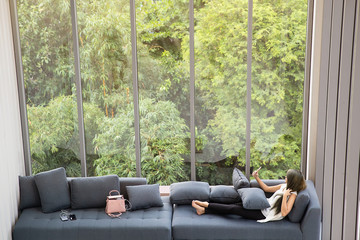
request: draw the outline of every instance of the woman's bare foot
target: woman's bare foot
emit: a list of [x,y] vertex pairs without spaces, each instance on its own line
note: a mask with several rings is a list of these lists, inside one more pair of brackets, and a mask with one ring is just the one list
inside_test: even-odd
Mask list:
[[194,200],[195,204],[196,204],[202,207],[207,208],[209,204],[208,202],[203,202],[196,200]]
[[195,203],[195,201],[192,201],[192,208],[193,206],[196,210],[196,213],[199,215],[201,215],[205,213],[205,208]]

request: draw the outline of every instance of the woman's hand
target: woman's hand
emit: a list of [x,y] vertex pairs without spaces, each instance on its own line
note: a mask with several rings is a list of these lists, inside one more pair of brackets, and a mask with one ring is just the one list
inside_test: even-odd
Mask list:
[[287,216],[287,215],[291,210],[295,201],[297,195],[295,194],[291,194],[292,190],[293,189],[286,189],[283,194],[281,209],[281,213],[283,217]]
[[255,179],[258,178],[258,172],[261,168],[262,167],[259,168],[255,171],[253,171],[252,175]]
[[286,198],[291,195],[292,190],[290,189],[286,189],[284,192],[284,197],[286,197]]
[[281,184],[273,186],[268,186],[259,178],[258,173],[258,172],[261,168],[261,167],[259,168],[255,171],[253,171],[252,175],[255,179],[263,191],[273,193],[280,189],[282,185]]

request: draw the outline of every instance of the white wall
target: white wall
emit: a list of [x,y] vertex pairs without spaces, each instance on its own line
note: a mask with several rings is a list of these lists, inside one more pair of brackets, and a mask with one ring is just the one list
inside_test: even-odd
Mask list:
[[18,175],[24,175],[23,145],[22,140],[20,117],[19,104],[17,88],[16,73],[12,37],[11,22],[9,4],[9,0],[0,0],[0,191],[1,195],[0,200],[0,240],[11,240],[11,232],[18,214],[18,201],[19,197],[18,182]]
[[360,1],[352,0],[315,0],[315,9],[311,85],[310,115],[308,159],[308,175],[310,179],[315,179],[315,185],[322,208],[322,239],[359,239],[359,226],[360,220],[356,210],[359,206],[360,176],[359,172],[360,164],[359,154],[360,148],[360,103],[360,63]]

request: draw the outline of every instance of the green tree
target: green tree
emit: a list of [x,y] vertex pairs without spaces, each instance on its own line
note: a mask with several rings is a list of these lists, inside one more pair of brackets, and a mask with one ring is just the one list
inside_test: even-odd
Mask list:
[[66,0],[43,0],[39,1],[31,0],[18,0],[18,18],[20,32],[24,79],[27,99],[27,103],[34,105],[41,105],[60,95],[72,95],[72,79],[74,75],[74,63],[72,49],[72,39],[70,7],[70,2]]
[[[62,166],[67,170],[68,176],[80,176],[81,172],[79,152],[79,139],[76,97],[72,95],[70,96],[60,96],[50,101],[48,105],[44,106],[27,106],[28,110],[29,132],[33,169],[33,173],[36,173]],[[86,140],[86,147],[88,151],[94,148],[92,141],[98,131],[98,126],[99,120],[103,114],[96,106],[89,104],[84,104],[84,109],[87,113],[84,117],[85,124],[88,126]]]
[[132,92],[131,75],[131,37],[130,16],[129,1],[119,0],[121,1],[85,1],[77,1],[78,22],[81,66],[81,71],[83,83],[83,91],[84,101],[95,103],[103,110],[105,115],[109,117],[115,115],[118,109],[125,108],[133,100],[129,92]]
[[[153,183],[168,184],[186,179],[183,159],[181,155],[187,153],[186,140],[187,137],[186,132],[187,128],[183,119],[180,118],[180,114],[173,103],[168,101],[156,101],[149,99],[142,99],[140,106],[141,145],[141,162],[142,176],[146,177],[149,183]],[[94,139],[96,153],[100,154],[100,158],[95,161],[96,171],[97,175],[112,174],[117,174],[120,176],[135,176],[135,171],[134,124],[133,108],[129,107],[116,115],[114,118],[104,118],[100,127],[100,132]]]

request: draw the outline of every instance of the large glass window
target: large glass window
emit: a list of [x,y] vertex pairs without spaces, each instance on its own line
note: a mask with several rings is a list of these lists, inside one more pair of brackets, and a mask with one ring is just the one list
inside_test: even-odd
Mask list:
[[189,74],[188,55],[183,52],[189,47],[184,44],[184,39],[189,37],[189,31],[188,2],[173,0],[140,0],[136,2],[137,38],[138,64],[139,94],[141,151],[141,164],[142,174],[151,183],[169,184],[176,182],[190,179],[190,163],[189,100]]
[[289,168],[300,169],[301,153],[303,97],[305,61],[307,7],[307,0],[288,1],[254,0],[253,13],[252,57],[251,110],[251,166],[256,169],[261,166],[260,177],[268,179],[277,179],[286,176],[286,172]]
[[[70,0],[18,0],[18,15],[27,107],[33,173],[61,166],[66,168],[68,176],[81,176],[81,167],[86,168],[88,176],[115,174],[125,177],[136,176],[138,172],[150,182],[165,185],[180,181],[191,180],[190,172],[196,173],[196,180],[217,184],[232,184],[231,172],[235,166],[241,169],[262,167],[260,178],[283,178],[288,168],[300,169],[301,159],[303,96],[305,63],[307,0],[284,1],[256,0],[194,0],[194,48],[195,62],[191,64],[190,31],[189,0],[117,0],[99,1],[76,0],[79,46],[73,46]],[[77,95],[74,80],[74,53],[80,52],[80,67],[82,87],[82,96]],[[77,98],[83,99],[83,117],[85,128],[85,136],[79,136]],[[195,69],[195,99],[190,99],[190,69]],[[86,166],[81,166],[80,153],[82,148],[86,148]],[[250,139],[247,139],[247,118],[251,109]],[[195,102],[195,114],[190,116],[190,104]],[[246,151],[250,151],[250,166],[246,166]],[[253,4],[252,16],[249,20],[249,2]],[[250,68],[247,46],[252,48]],[[247,97],[251,93],[251,108],[247,108]],[[131,32],[131,22],[135,23],[136,35]],[[195,126],[195,136],[190,135],[190,126]],[[80,146],[80,137],[85,137],[85,146]],[[195,142],[195,153],[190,151],[192,142]],[[251,91],[246,88],[251,75]],[[249,24],[252,31],[252,38],[248,38]],[[130,14],[133,2],[135,15]],[[139,125],[140,132],[138,137],[135,130]],[[137,46],[136,52],[132,51],[132,46]],[[139,111],[135,111],[138,99]]]
[[20,36],[24,75],[28,121],[33,173],[51,169],[62,166],[66,169],[68,176],[81,176],[81,171],[79,152],[79,141],[77,111],[74,77],[74,64],[72,46],[72,32],[70,8],[69,1],[60,0],[37,1],[25,0],[18,2],[18,12]]
[[80,59],[84,108],[84,118],[86,146],[87,171],[89,176],[97,175],[116,174],[120,176],[136,176],[136,171],[134,134],[134,117],[133,102],[131,44],[130,9],[129,0],[105,1],[96,0],[92,1],[84,0],[77,2]]
[[196,161],[196,176],[198,180],[206,181],[212,184],[232,184],[232,171],[235,166],[245,171],[246,112],[246,91],[247,69],[247,30],[248,0],[217,0],[215,1],[206,1],[203,5],[196,5],[195,18],[195,91]]

